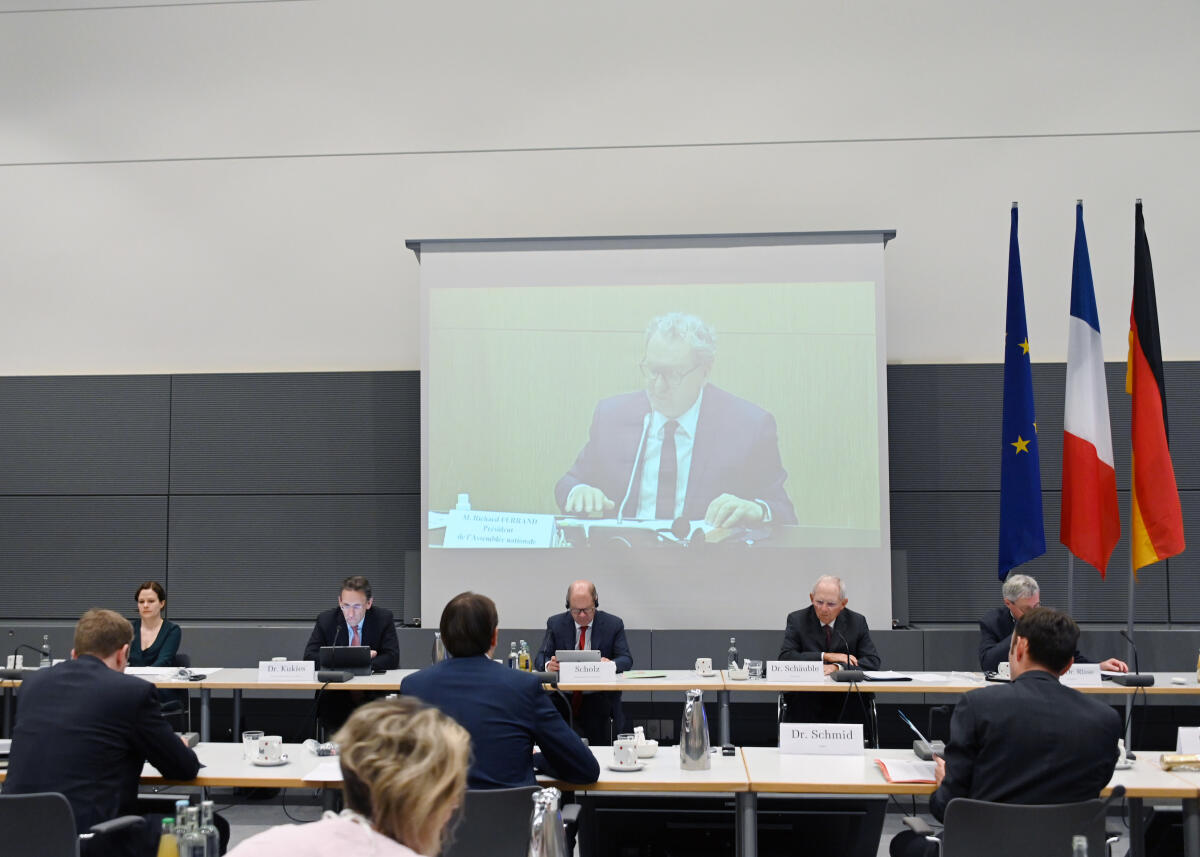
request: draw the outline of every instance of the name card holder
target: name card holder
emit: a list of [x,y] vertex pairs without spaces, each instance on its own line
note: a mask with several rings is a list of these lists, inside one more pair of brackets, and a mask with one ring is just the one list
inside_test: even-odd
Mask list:
[[1196,755],[1200,754],[1200,727],[1178,727],[1176,754]]
[[1099,687],[1102,683],[1100,668],[1098,664],[1073,664],[1067,673],[1063,674],[1059,679],[1062,684],[1075,687]]
[[784,723],[779,726],[779,749],[782,754],[832,755],[863,756],[865,751],[864,747],[863,724]]
[[824,665],[819,661],[814,660],[810,661],[767,661],[766,680],[770,682],[819,683],[824,680]]
[[616,662],[610,661],[606,662],[560,662],[559,685],[567,684],[608,683],[616,680]]
[[545,548],[554,546],[555,520],[553,515],[451,509],[449,513],[443,544],[447,548]]
[[259,661],[258,681],[263,682],[285,682],[310,683],[315,681],[315,669],[313,661]]

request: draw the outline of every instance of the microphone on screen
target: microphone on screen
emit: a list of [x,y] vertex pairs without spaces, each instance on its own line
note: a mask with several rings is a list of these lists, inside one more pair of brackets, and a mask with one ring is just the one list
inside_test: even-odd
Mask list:
[[623,522],[625,508],[631,496],[638,473],[651,419],[651,413],[647,412],[643,420],[643,430],[635,454],[626,492],[617,510],[617,523]]
[[1123,686],[1141,687],[1154,686],[1155,676],[1140,674],[1139,659],[1136,646],[1130,634],[1124,629],[1120,629],[1119,633],[1129,642],[1134,654],[1134,672],[1112,677],[1113,683]]
[[864,671],[858,668],[850,666],[849,661],[850,654],[849,649],[848,642],[843,633],[835,627],[834,630],[838,637],[843,643],[847,657],[847,662],[845,667],[841,667],[836,671],[831,676],[834,681],[843,682],[851,682],[855,683],[865,681],[865,676]]

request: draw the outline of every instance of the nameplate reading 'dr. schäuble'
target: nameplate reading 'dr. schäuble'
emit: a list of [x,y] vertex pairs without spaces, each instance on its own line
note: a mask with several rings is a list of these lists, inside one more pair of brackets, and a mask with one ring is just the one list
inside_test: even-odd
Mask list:
[[315,669],[313,661],[259,661],[258,681],[263,682],[315,682]]
[[776,682],[817,683],[822,682],[824,675],[823,664],[819,661],[813,660],[811,661],[768,661],[766,680]]
[[555,520],[553,515],[451,509],[449,513],[443,544],[447,548],[546,548],[552,546],[555,529]]
[[616,662],[610,661],[606,662],[560,662],[559,683],[561,685],[572,683],[577,684],[609,682],[616,681]]
[[1071,666],[1069,670],[1060,677],[1060,682],[1065,685],[1074,686],[1099,687],[1102,683],[1101,673],[1099,664],[1080,664],[1076,663]]
[[792,754],[835,755],[860,755],[864,754],[863,729],[862,724],[785,723],[780,725],[779,749],[781,753]]

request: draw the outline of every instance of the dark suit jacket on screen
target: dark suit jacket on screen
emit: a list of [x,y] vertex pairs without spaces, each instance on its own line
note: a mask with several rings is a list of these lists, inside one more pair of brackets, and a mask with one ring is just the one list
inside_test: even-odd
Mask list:
[[945,758],[947,776],[931,798],[930,809],[935,818],[942,819],[947,803],[956,796],[1003,803],[1038,804],[1068,803],[1096,798],[1110,779],[1117,759],[1117,742],[1122,733],[1122,719],[1110,706],[1063,685],[1049,672],[1034,670],[1023,674],[1010,684],[993,685],[964,695],[955,708]]
[[[539,679],[530,673],[507,668],[484,655],[446,660],[404,678],[400,691],[435,706],[461,724],[471,735],[473,757],[467,780],[470,788],[485,789],[533,785],[535,767],[569,783],[592,783],[599,777],[599,767],[593,754],[567,725],[552,704]],[[534,756],[533,744],[537,744],[542,752]]]
[[835,632],[831,644],[826,644],[824,631],[812,605],[788,614],[783,645],[779,656],[779,660],[820,660],[823,652],[845,652],[848,644],[850,653],[858,659],[859,667],[866,670],[876,670],[880,668],[881,660],[871,638],[865,617],[849,609],[843,609],[835,619],[833,625]]
[[[682,517],[691,520],[702,520],[712,499],[725,492],[750,500],[761,500],[769,505],[773,524],[797,524],[796,514],[784,487],[787,476],[780,459],[775,419],[768,411],[708,383],[704,389],[696,431]],[[588,441],[567,473],[558,481],[555,491],[558,504],[562,509],[572,488],[581,483],[601,489],[618,507],[608,514],[615,517],[630,482],[645,417],[650,411],[650,402],[644,390],[603,399],[595,409]],[[634,517],[636,502],[632,498],[625,511],[626,517]]]
[[[399,645],[392,612],[374,605],[365,614],[361,637],[361,644],[369,647],[377,652],[371,663],[372,668],[379,670],[397,669],[399,665]],[[322,646],[340,645],[345,646],[350,644],[345,620],[341,610],[335,606],[323,612],[317,617],[314,628],[304,650],[303,659],[316,662]]]
[[183,745],[161,713],[156,689],[151,682],[111,670],[100,659],[86,655],[31,674],[18,689],[19,718],[14,731],[7,779],[2,790],[6,793],[62,792],[72,805],[79,833],[93,825],[126,814],[135,814],[138,779],[147,760],[169,779],[188,780],[195,777],[200,765],[193,751]]
[[[1002,605],[987,612],[979,622],[981,637],[979,648],[979,659],[982,670],[988,672],[996,671],[999,663],[1008,660],[1012,632],[1016,624],[1007,606]],[[1077,663],[1089,663],[1088,659],[1076,649],[1074,658]]]

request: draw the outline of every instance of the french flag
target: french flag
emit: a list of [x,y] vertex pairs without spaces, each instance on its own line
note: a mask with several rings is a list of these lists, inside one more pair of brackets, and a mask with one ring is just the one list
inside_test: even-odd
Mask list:
[[1107,564],[1120,535],[1120,526],[1101,336],[1083,219],[1082,202],[1077,204],[1070,314],[1069,343],[1066,383],[1060,540],[1075,556],[1092,565],[1104,576]]

